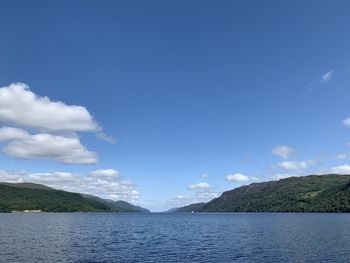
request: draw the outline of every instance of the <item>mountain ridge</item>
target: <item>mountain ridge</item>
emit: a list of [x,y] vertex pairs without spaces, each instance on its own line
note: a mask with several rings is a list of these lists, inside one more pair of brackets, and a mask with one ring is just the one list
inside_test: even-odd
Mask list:
[[252,184],[243,186],[224,192],[221,196],[203,204],[193,204],[174,210],[177,212],[189,212],[193,211],[198,212],[350,212],[350,175],[327,174],[329,175],[313,175],[298,177],[291,177],[279,180]]

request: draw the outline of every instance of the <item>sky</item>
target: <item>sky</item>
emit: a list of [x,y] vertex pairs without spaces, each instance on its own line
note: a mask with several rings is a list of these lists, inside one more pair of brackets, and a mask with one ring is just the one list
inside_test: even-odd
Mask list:
[[191,203],[208,201],[225,191],[247,184],[309,174],[350,173],[350,107],[348,102],[350,95],[350,1],[317,0],[277,1],[268,0],[228,1],[154,1],[102,1],[80,0],[34,1],[1,0],[0,8],[0,181],[18,182],[31,181],[70,191],[94,194],[104,198],[116,200],[122,199],[156,211],[162,211]]

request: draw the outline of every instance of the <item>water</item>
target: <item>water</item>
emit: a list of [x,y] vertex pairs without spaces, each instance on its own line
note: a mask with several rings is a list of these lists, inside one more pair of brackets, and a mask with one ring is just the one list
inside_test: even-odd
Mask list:
[[216,262],[350,262],[350,214],[309,214],[279,213],[209,213],[181,214],[172,213],[168,214],[68,213],[40,213],[36,214],[0,214],[0,262]]

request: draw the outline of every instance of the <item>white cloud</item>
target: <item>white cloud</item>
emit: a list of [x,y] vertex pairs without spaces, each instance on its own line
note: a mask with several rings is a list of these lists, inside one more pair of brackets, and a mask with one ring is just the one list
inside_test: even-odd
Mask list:
[[104,170],[97,170],[90,172],[90,176],[96,177],[100,177],[115,178],[119,177],[119,172],[113,169],[108,169]]
[[[314,161],[309,160],[307,161],[285,161],[277,164],[277,167],[288,170],[293,170],[306,169],[310,167],[310,166],[314,164]],[[274,166],[273,167],[274,169]]]
[[0,122],[13,125],[26,127],[46,131],[99,131],[101,129],[90,114],[85,107],[73,105],[68,105],[62,102],[51,101],[48,97],[40,97],[33,93],[26,84],[20,83],[15,83],[1,88],[0,89]]
[[[122,200],[134,202],[139,198],[139,192],[135,189],[135,185],[130,181],[124,180],[119,176],[101,177],[92,175],[92,172],[84,176],[78,174],[67,172],[39,173],[28,173],[24,171],[12,172],[0,170],[0,181],[5,182],[29,182],[43,184],[53,188],[67,191],[94,195],[103,198],[117,200]],[[112,169],[98,171],[115,171],[116,175],[120,173]]]
[[210,185],[208,183],[204,182],[198,182],[200,183],[190,185],[189,188],[190,189],[194,190],[198,190],[209,189],[210,187]]
[[342,121],[343,125],[348,126],[350,127],[350,117],[348,118],[347,118]]
[[[52,159],[58,162],[68,164],[93,164],[98,162],[98,158],[97,154],[86,149],[80,142],[79,137],[63,137],[45,133],[33,135],[30,135],[24,131],[19,129],[14,129],[14,133],[8,133],[8,129],[0,133],[4,137],[10,138],[12,135],[12,140],[3,148],[3,152],[14,157],[26,159]],[[17,137],[17,139],[13,138]]]
[[331,168],[331,172],[337,174],[350,174],[350,165],[340,165],[342,166],[338,166]]
[[249,179],[249,177],[240,173],[237,173],[233,174],[227,175],[226,180],[230,182],[239,182],[248,181]]
[[281,146],[277,146],[275,147],[271,150],[272,154],[276,155],[284,159],[287,159],[296,153],[296,152],[293,148],[283,145]]
[[21,129],[9,127],[3,127],[1,128],[0,129],[0,142],[4,141],[8,141],[22,139],[26,138],[30,135],[27,132]]
[[208,178],[209,176],[209,174],[201,174],[201,177],[204,178]]
[[331,70],[327,72],[321,76],[321,84],[324,84],[328,82],[332,79],[333,70]]
[[97,137],[111,143],[115,142],[113,138],[106,135],[84,106],[68,105],[62,102],[56,101],[52,101],[47,97],[41,97],[33,93],[26,84],[20,83],[13,84],[0,88],[0,123],[28,128],[30,131],[37,130],[39,134],[31,134],[25,130],[13,127],[4,127],[0,128],[0,142],[6,142],[3,152],[8,155],[15,157],[27,159],[52,159],[58,162],[68,164],[93,164],[98,162],[98,157],[96,153],[88,150],[82,145],[76,132],[87,131],[95,132]]

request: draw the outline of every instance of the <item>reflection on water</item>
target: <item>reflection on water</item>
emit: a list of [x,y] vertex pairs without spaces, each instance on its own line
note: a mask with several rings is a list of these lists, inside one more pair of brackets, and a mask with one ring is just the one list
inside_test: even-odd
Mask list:
[[57,213],[21,214],[0,214],[0,261],[7,262],[165,262],[302,262],[350,262],[350,214],[305,214],[283,213],[209,213],[181,214],[172,213],[166,214],[70,213],[61,214]]

